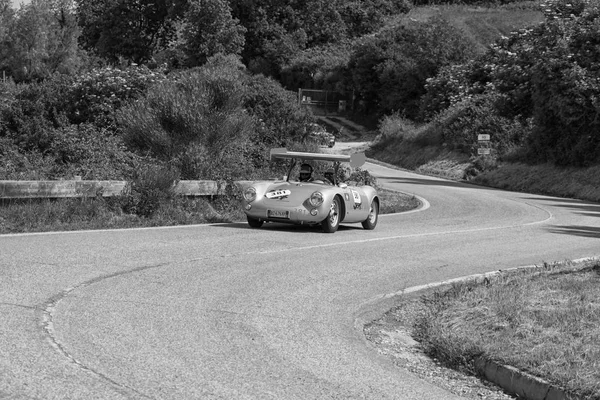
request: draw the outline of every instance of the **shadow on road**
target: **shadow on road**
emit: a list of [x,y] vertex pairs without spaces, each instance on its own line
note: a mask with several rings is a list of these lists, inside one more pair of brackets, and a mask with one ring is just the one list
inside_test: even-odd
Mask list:
[[[294,232],[299,234],[304,233],[323,233],[320,225],[302,225],[279,223],[271,222],[273,223],[266,223],[260,228],[251,228],[246,222],[234,222],[232,223],[224,223],[209,225],[215,227],[221,227],[239,229],[246,229],[259,231],[264,230],[276,232]],[[360,225],[345,225],[341,224],[338,229],[339,232],[343,231],[364,230]]]
[[557,207],[570,209],[581,215],[595,217],[600,217],[600,204],[587,202],[584,202],[580,200],[563,198],[559,199],[535,198],[525,198],[529,200],[543,201],[551,203],[550,205]]
[[596,238],[600,238],[600,227],[578,226],[555,226],[548,229],[549,232],[559,234],[571,235],[583,237]]
[[494,190],[501,190],[495,188],[475,185],[467,183],[441,179],[439,178],[424,179],[418,178],[400,178],[396,176],[377,176],[378,181],[385,179],[387,183],[410,184],[416,185],[433,186],[439,186],[461,188],[477,189]]

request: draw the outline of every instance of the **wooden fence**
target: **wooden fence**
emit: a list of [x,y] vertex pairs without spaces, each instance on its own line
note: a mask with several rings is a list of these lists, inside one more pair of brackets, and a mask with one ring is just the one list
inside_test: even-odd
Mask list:
[[[68,180],[62,180],[58,181],[0,181],[0,199],[54,198],[92,197],[101,196],[106,197],[117,196],[125,193],[128,188],[128,182],[112,180],[100,181]],[[199,181],[179,181],[174,188],[175,193],[187,196],[207,196],[223,194],[226,189],[226,185],[213,181]],[[233,183],[241,188],[249,185],[253,181],[237,181]]]

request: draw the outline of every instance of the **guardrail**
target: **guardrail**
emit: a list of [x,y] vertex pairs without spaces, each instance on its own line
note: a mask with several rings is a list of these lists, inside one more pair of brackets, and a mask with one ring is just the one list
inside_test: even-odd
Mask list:
[[[60,180],[58,181],[0,181],[0,199],[54,198],[93,197],[99,196],[108,197],[117,196],[123,194],[127,189],[128,185],[127,181],[108,180],[100,181],[70,180]],[[207,196],[223,194],[226,186],[215,181],[198,180],[196,181],[187,180],[178,182],[174,189],[177,194],[188,196]],[[234,184],[239,187],[245,187],[253,181],[235,181]]]

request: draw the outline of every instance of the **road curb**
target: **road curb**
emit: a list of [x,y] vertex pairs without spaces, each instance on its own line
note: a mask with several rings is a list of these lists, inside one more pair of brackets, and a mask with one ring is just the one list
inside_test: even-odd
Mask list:
[[[577,395],[512,366],[502,364],[481,356],[475,359],[475,370],[478,375],[488,381],[493,383],[509,393],[516,395],[521,399],[530,400],[585,400],[586,398]],[[491,277],[507,272],[530,269],[539,268],[539,265],[528,265],[489,272],[480,274],[476,274],[428,284],[411,287],[403,290],[374,298],[363,305],[371,308],[377,304],[388,304],[393,298],[405,295],[416,296],[425,291],[444,287],[455,283],[474,282],[484,282]],[[362,313],[362,318],[355,319],[355,324],[362,327],[372,321],[367,321],[365,317],[373,320],[374,310]],[[592,256],[573,260],[573,264],[600,259],[600,256]]]
[[583,398],[562,389],[538,377],[531,375],[512,366],[501,364],[483,357],[478,357],[475,361],[475,372],[488,381],[497,385],[506,391],[528,400],[583,400]]

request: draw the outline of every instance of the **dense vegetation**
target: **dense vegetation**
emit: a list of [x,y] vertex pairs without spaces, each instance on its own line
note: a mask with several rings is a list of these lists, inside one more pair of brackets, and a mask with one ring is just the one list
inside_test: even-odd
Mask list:
[[[399,141],[410,142],[403,131],[406,126],[418,126],[421,142],[461,152],[483,168],[492,167],[498,159],[554,163],[558,165],[589,166],[600,160],[599,95],[600,8],[597,0],[550,0],[542,5],[539,21],[500,38],[490,47],[475,43],[467,19],[460,24],[439,14],[424,18],[413,12],[419,4],[401,0],[254,0],[174,0],[169,2],[106,0],[35,0],[15,11],[8,0],[0,0],[0,69],[4,77],[0,89],[0,179],[56,179],[78,175],[86,179],[136,179],[156,175],[160,179],[250,179],[270,175],[267,154],[270,147],[306,148],[306,128],[314,116],[298,106],[293,92],[300,87],[334,90],[352,97],[353,116],[380,119],[383,136],[379,146],[393,150]],[[491,134],[492,158],[476,159],[477,134]],[[537,10],[538,4],[492,5],[499,10]]]
[[[550,163],[560,166],[589,167],[600,162],[600,129],[598,96],[600,92],[599,31],[600,10],[598,1],[580,1],[572,2],[550,1],[542,6],[545,18],[542,23],[515,32],[496,41],[487,52],[465,63],[443,66],[435,77],[429,78],[425,86],[425,94],[421,97],[418,121],[427,122],[418,136],[470,155],[476,154],[478,133],[491,135],[492,160],[526,161],[530,163]],[[380,145],[385,147],[395,136],[387,120],[388,136]],[[396,124],[400,131],[406,122]]]

